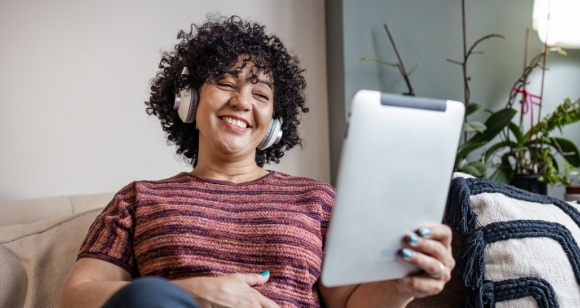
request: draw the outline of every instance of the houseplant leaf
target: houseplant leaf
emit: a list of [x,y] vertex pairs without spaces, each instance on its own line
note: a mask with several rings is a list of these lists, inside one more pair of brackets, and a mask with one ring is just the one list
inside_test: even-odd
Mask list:
[[509,128],[512,133],[516,139],[516,142],[519,147],[522,147],[524,144],[526,140],[525,141],[524,136],[520,129],[518,125],[517,126],[514,122],[510,122],[509,124]]
[[552,137],[548,143],[560,153],[568,163],[577,168],[580,167],[580,154],[577,148],[574,143],[569,140],[564,138]]
[[459,164],[464,157],[472,151],[486,144],[487,142],[488,141],[484,141],[482,142],[468,142],[463,144],[459,146],[455,164],[456,168],[459,168]]
[[481,177],[485,176],[487,168],[487,166],[485,163],[478,161],[474,162],[472,162],[465,166],[459,169],[460,172],[462,172],[470,174],[477,177]]
[[468,103],[466,106],[465,117],[466,117],[474,113],[483,107],[484,106],[480,103],[472,102],[473,103]]
[[482,123],[478,122],[466,122],[468,123],[464,123],[463,126],[462,130],[466,132],[472,132],[476,131],[481,133],[485,131],[486,130],[486,126]]
[[469,141],[474,143],[481,142],[488,142],[500,133],[511,121],[511,120],[517,112],[515,109],[510,108],[506,108],[492,114],[485,122],[487,129],[482,133],[478,133],[472,137]]
[[485,162],[487,163],[492,156],[494,152],[495,152],[500,149],[505,147],[509,147],[511,143],[512,148],[517,146],[512,142],[508,142],[506,139],[506,141],[502,141],[497,143],[493,145],[486,151],[485,158]]
[[496,169],[494,173],[491,175],[489,179],[498,182],[507,184],[511,183],[512,177],[513,179],[514,172],[509,161],[509,157],[512,153],[505,153],[502,157],[502,165]]

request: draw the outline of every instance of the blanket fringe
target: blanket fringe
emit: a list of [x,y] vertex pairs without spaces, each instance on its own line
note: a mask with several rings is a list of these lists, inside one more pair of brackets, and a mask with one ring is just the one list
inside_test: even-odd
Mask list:
[[485,249],[487,244],[485,240],[482,228],[478,228],[468,235],[465,239],[458,260],[458,268],[465,285],[472,288],[477,288],[482,286],[485,267],[484,259]]
[[445,215],[443,222],[451,227],[455,232],[467,233],[474,229],[478,226],[477,214],[473,210],[470,204],[471,191],[465,178],[458,177],[452,180],[451,183],[446,206]]

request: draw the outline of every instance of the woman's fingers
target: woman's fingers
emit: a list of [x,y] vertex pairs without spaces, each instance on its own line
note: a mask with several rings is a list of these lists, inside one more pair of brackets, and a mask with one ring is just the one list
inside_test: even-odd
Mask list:
[[250,286],[259,286],[264,284],[269,280],[270,274],[269,276],[269,271],[267,271],[261,274],[233,274],[235,275],[239,275],[239,278],[243,280],[245,282]]
[[411,233],[406,236],[405,241],[407,247],[400,252],[404,259],[422,269],[432,278],[446,282],[450,280],[451,276],[451,271],[455,266],[455,261],[453,258],[451,250],[451,243],[452,233],[450,228],[442,224],[419,228],[416,233]]
[[266,297],[256,290],[254,290],[255,296],[255,297],[258,301],[261,307],[266,308],[280,308],[280,306],[272,300]]
[[439,280],[446,282],[450,280],[451,276],[451,269],[442,262],[432,257],[416,251],[412,251],[411,249],[407,248],[403,248],[402,253],[403,258],[407,261],[415,265],[423,270],[430,276]]
[[453,259],[450,246],[445,246],[440,242],[435,240],[422,238],[414,233],[410,233],[406,238],[406,246],[414,251],[430,256],[440,261],[447,267],[451,269],[455,268],[455,260]]
[[434,295],[440,293],[443,289],[445,285],[445,281],[433,279],[427,276],[411,276],[399,280],[400,288],[404,289],[414,297],[419,298]]
[[450,227],[444,224],[439,224],[435,225],[431,225],[423,227],[418,229],[416,233],[422,237],[422,238],[431,239],[442,243],[444,246],[449,247],[451,246],[452,235],[452,231]]

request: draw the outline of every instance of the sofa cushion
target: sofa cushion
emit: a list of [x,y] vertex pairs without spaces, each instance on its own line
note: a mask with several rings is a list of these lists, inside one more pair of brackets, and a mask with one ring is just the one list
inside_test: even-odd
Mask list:
[[63,218],[52,219],[29,224],[13,225],[0,228],[0,282],[0,307],[58,307],[59,290],[66,276],[75,262],[79,248],[90,226],[103,208],[99,208]]
[[0,209],[2,213],[0,216],[0,227],[11,225],[28,224],[44,220],[61,218],[96,208],[101,208],[109,202],[113,197],[115,193],[100,193],[96,194],[89,194],[65,196],[59,196],[22,200],[4,201],[0,202]]
[[461,252],[457,260],[459,274],[465,285],[472,289],[467,298],[467,304],[476,307],[493,307],[496,302],[498,307],[575,307],[580,301],[580,250],[577,243],[580,239],[580,212],[577,203],[567,203],[558,199],[542,195],[537,195],[511,186],[482,179],[460,175],[452,181],[445,217],[445,221],[458,233],[465,233],[465,239],[461,246]]

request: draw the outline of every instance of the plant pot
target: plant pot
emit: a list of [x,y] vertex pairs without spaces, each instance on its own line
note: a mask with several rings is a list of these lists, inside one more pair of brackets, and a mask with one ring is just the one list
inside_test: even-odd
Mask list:
[[580,200],[580,185],[576,186],[567,186],[566,188],[566,192],[564,197],[565,201],[571,201]]
[[580,185],[576,185],[578,186],[566,186],[566,193],[571,194],[580,194]]
[[538,194],[547,195],[547,183],[538,181],[538,178],[542,175],[538,174],[515,174],[510,184],[511,185],[524,190],[534,193]]

